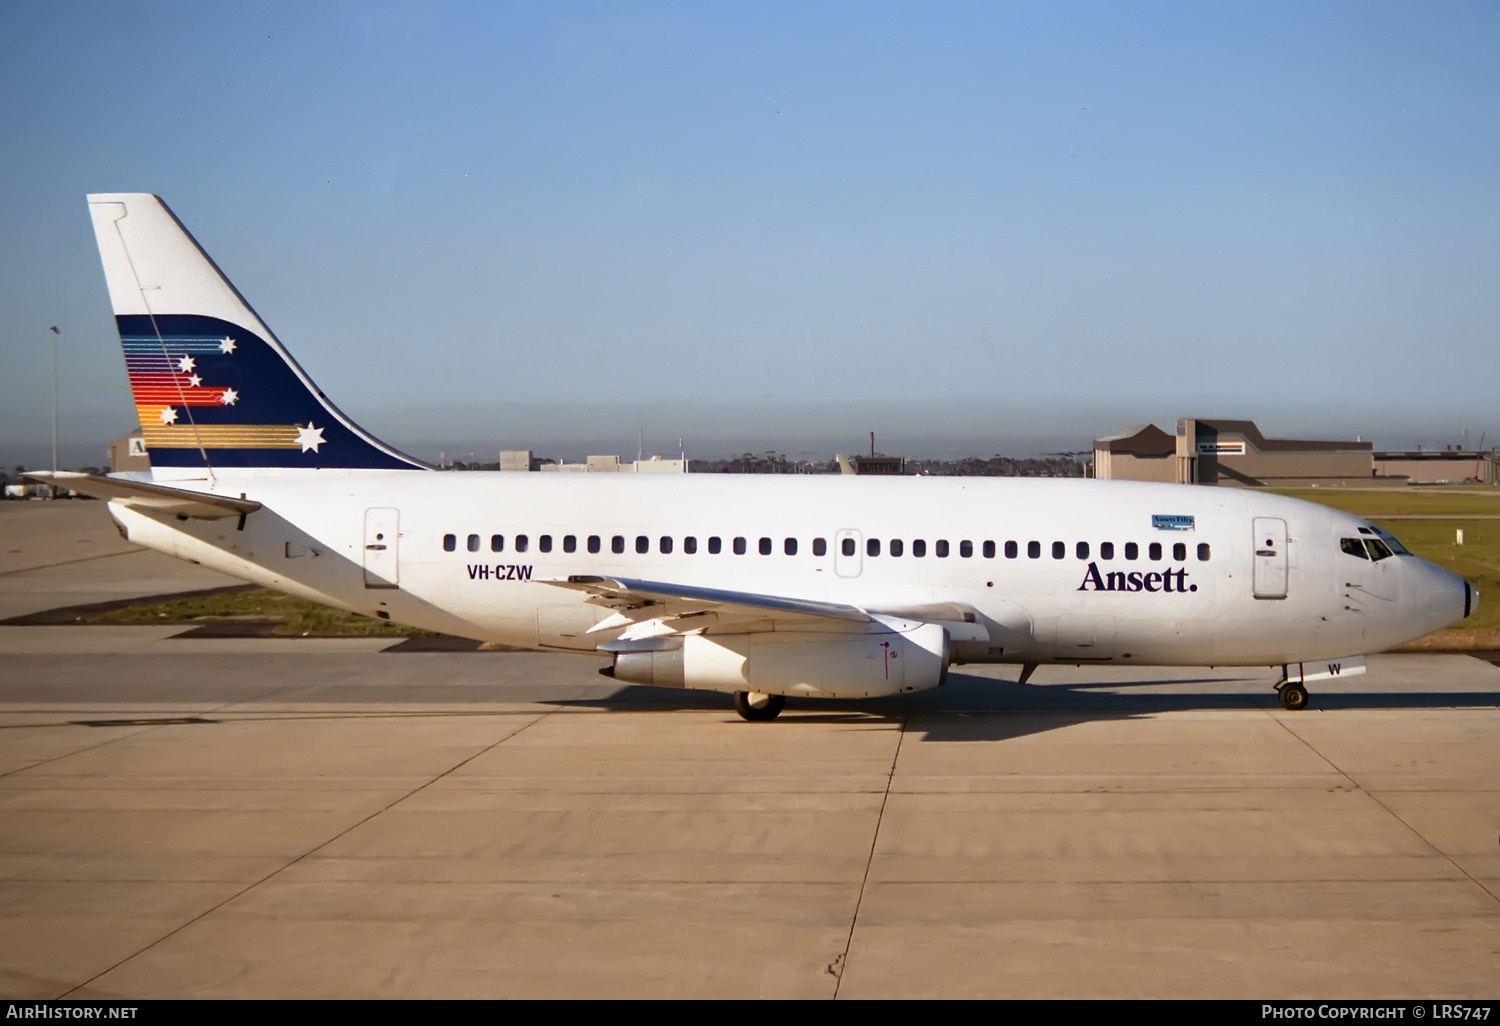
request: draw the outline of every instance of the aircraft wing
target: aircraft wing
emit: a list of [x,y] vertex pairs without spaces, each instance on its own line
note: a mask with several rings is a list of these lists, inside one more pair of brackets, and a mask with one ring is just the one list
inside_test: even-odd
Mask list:
[[258,501],[193,491],[123,478],[76,472],[27,472],[26,477],[96,498],[123,502],[133,507],[180,516],[205,519],[214,519],[246,515],[262,508]]
[[542,582],[590,594],[590,603],[615,610],[613,615],[595,626],[590,633],[626,628],[617,641],[599,646],[607,652],[612,646],[672,635],[712,629],[742,630],[754,624],[782,626],[841,623],[857,631],[870,624],[895,619],[942,623],[957,640],[983,640],[989,633],[975,621],[973,612],[951,603],[875,610],[838,603],[626,578],[577,575]]

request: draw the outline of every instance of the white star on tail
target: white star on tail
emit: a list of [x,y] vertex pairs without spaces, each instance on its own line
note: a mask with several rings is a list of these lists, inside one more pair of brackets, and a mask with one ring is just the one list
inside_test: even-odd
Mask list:
[[189,382],[189,387],[198,387],[201,383],[201,378],[195,374],[190,377]]
[[176,423],[177,415],[175,409],[170,406],[161,410],[160,415],[161,422],[168,425]]
[[311,421],[306,427],[297,426],[298,430],[297,443],[301,445],[301,452],[311,450],[317,453],[319,446],[325,442],[323,435],[323,429],[314,428]]
[[231,388],[226,388],[222,394],[220,400],[221,404],[230,406],[234,405],[238,398],[237,392]]
[[226,336],[219,344],[219,348],[222,353],[228,354],[232,354],[236,347],[235,341],[230,337]]
[[179,359],[178,370],[183,373],[187,373],[192,372],[195,366],[195,362],[191,356],[184,355]]

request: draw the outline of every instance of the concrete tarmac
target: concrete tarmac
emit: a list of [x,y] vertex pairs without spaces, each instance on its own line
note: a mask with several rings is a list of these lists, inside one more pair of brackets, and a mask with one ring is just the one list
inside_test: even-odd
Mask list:
[[[180,627],[0,627],[0,994],[9,997],[1015,997],[1494,998],[1500,977],[1500,668],[1460,654],[1372,657],[1369,675],[1315,686],[1309,710],[1287,714],[1274,702],[1271,671],[1050,667],[1019,687],[1010,668],[956,673],[946,688],[895,702],[793,703],[775,723],[740,722],[725,695],[620,686],[594,673],[601,660],[559,654],[392,652],[383,639],[179,639]],[[69,603],[131,588],[89,550],[79,561],[32,559]],[[168,559],[136,551],[146,581],[181,579]],[[0,568],[0,605],[19,579]]]
[[106,503],[89,500],[32,501],[0,501],[0,620],[61,607],[233,585],[241,582],[203,567],[150,552],[124,540],[108,516]]

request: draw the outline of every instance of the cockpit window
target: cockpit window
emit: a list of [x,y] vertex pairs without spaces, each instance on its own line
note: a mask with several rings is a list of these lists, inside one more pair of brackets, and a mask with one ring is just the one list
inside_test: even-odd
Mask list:
[[1385,545],[1396,555],[1410,555],[1411,553],[1396,539],[1388,533],[1382,533],[1381,538]]
[[1342,551],[1346,554],[1363,559],[1368,559],[1368,556],[1360,539],[1356,538],[1343,538],[1340,543]]
[[1371,558],[1376,561],[1391,557],[1394,553],[1379,539],[1374,537],[1365,539],[1366,544],[1369,550]]

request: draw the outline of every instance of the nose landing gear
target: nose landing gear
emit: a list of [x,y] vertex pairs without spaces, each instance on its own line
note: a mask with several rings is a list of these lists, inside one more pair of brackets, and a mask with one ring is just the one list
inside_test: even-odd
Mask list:
[[770,721],[777,717],[785,705],[785,696],[742,691],[734,693],[735,710],[741,718],[753,722]]
[[1306,707],[1309,699],[1309,694],[1304,684],[1300,681],[1290,681],[1289,666],[1282,666],[1283,673],[1281,678],[1274,687],[1278,695],[1280,703],[1285,710],[1292,711],[1299,711]]
[[1288,711],[1298,711],[1306,707],[1309,700],[1309,695],[1304,685],[1300,683],[1291,683],[1284,681],[1276,686],[1281,706]]

